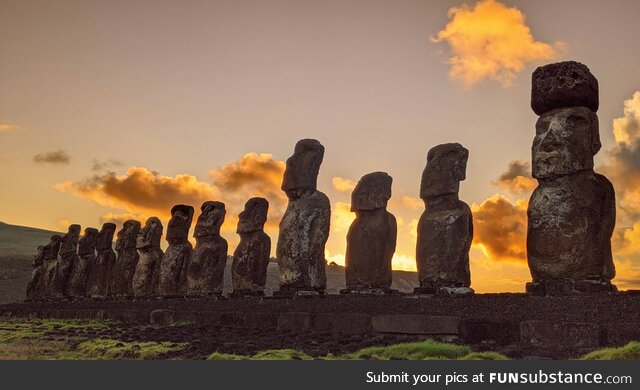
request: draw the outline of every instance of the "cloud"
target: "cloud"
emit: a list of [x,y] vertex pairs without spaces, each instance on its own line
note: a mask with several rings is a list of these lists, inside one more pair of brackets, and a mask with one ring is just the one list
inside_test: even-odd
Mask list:
[[356,183],[355,181],[337,176],[332,178],[332,184],[335,190],[339,192],[343,192],[350,193],[355,189]]
[[406,207],[413,210],[424,210],[425,206],[424,202],[422,199],[414,197],[408,196],[402,196],[401,201],[402,199],[402,204]]
[[487,257],[496,260],[526,261],[527,201],[522,199],[513,203],[504,196],[496,194],[479,205],[475,203],[471,206],[474,223],[474,234],[473,245],[480,247]]
[[65,232],[67,231],[69,226],[72,224],[70,220],[66,219],[61,219],[63,220],[58,221],[58,226],[60,229],[60,231]]
[[63,150],[58,150],[56,151],[36,154],[33,158],[33,161],[36,163],[61,164],[69,164],[71,159],[71,158],[67,152]]
[[549,60],[555,58],[562,44],[551,45],[535,40],[529,28],[525,23],[525,15],[515,7],[508,7],[496,0],[481,0],[472,7],[466,4],[451,8],[448,13],[449,22],[444,29],[430,39],[435,43],[446,42],[450,48],[450,56],[447,62],[452,66],[449,73],[450,78],[461,83],[466,87],[470,87],[485,79],[496,80],[504,86],[512,84],[518,72],[522,71],[525,65],[531,62]]
[[530,176],[531,169],[529,163],[521,160],[514,160],[509,163],[505,172],[503,172],[493,184],[497,185],[499,187],[518,194],[529,194],[537,187],[537,181]]
[[4,133],[13,131],[18,130],[18,127],[16,126],[5,123],[0,123],[0,133]]
[[102,161],[97,159],[93,159],[92,164],[92,168],[91,168],[93,172],[98,172],[109,171],[116,168],[120,168],[125,166],[125,163],[122,161],[114,159],[109,159]]
[[[118,174],[112,171],[98,173],[78,181],[68,181],[57,184],[53,187],[60,191],[71,193],[77,197],[90,200],[100,205],[116,210],[101,216],[100,223],[113,222],[120,224],[128,219],[134,219],[144,222],[148,216],[159,216],[166,225],[172,206],[176,204],[186,204],[195,207],[194,223],[197,218],[201,204],[209,200],[217,200],[225,203],[227,211],[223,231],[229,233],[228,238],[232,243],[237,241],[235,234],[238,215],[244,208],[245,203],[250,197],[261,196],[266,198],[270,201],[269,217],[265,228],[273,238],[277,232],[278,224],[286,208],[287,200],[286,195],[280,190],[280,186],[285,166],[284,162],[273,159],[270,154],[247,153],[237,161],[209,171],[211,182],[201,181],[195,176],[187,174],[180,174],[173,177],[163,175],[144,167],[131,166],[124,174]],[[106,161],[108,166],[114,166],[113,162]]]
[[342,202],[337,202],[332,206],[331,215],[331,223],[330,232],[334,235],[338,234],[345,237],[345,244],[346,242],[346,234],[349,228],[356,217],[355,213],[350,211],[350,204]]

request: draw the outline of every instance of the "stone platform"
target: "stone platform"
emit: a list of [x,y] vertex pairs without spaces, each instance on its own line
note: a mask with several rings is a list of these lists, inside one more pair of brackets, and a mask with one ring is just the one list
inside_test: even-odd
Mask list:
[[303,340],[321,335],[329,337],[356,335],[366,338],[390,335],[404,335],[406,339],[434,338],[474,345],[483,348],[501,351],[511,356],[528,355],[560,357],[569,357],[605,346],[622,345],[633,340],[640,340],[640,294],[630,292],[556,297],[538,297],[521,294],[480,294],[458,297],[417,296],[408,294],[372,295],[333,295],[279,299],[268,297],[173,299],[164,300],[84,301],[40,303],[36,302],[0,305],[0,317],[39,317],[109,319],[137,325],[172,325],[189,322],[205,328],[230,329],[241,333],[245,331],[259,338],[277,334],[290,334],[293,340]]

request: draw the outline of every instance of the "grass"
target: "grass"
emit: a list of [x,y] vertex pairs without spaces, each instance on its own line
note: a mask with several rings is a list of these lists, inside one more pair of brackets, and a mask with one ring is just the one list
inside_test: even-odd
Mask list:
[[88,320],[45,319],[19,320],[5,319],[0,321],[0,343],[7,343],[25,339],[35,339],[44,336],[49,333],[57,330],[61,331],[75,329],[103,329],[115,322]]
[[[350,354],[336,356],[329,354],[322,359],[327,360],[390,360],[394,359],[415,360],[453,359],[460,360],[508,360],[506,356],[493,352],[472,352],[469,347],[439,342],[431,340],[398,344],[387,346],[365,348]],[[314,359],[303,352],[291,349],[262,351],[252,356],[247,356],[219,353],[212,353],[207,360],[309,360]]]
[[581,360],[640,360],[640,342],[636,341],[633,341],[621,347],[607,348],[591,352],[581,357]]
[[168,353],[173,352],[178,352],[185,349],[190,345],[186,343],[158,342],[127,342],[111,339],[98,339],[81,342],[77,347],[77,353],[83,357],[111,360],[126,359],[132,359],[152,360],[161,358]]

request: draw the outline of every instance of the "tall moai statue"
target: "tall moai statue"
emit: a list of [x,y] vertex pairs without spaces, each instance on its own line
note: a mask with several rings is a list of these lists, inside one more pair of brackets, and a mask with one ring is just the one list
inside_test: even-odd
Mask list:
[[617,290],[611,281],[615,274],[610,241],[614,229],[616,214],[614,189],[608,178],[594,172],[594,156],[601,148],[597,111],[599,103],[598,92],[598,82],[585,65],[572,61],[544,65],[535,70],[532,77],[531,108],[540,116],[536,123],[536,132],[532,147],[532,175],[539,182],[529,201],[527,243],[528,262],[533,281],[526,286],[527,292],[537,295],[557,295],[587,292],[612,291]]
[[26,301],[33,301],[41,298],[40,290],[39,292],[38,289],[42,284],[44,273],[45,246],[38,246],[32,262],[32,271],[31,278],[27,285],[26,294]]
[[78,259],[77,249],[81,229],[81,225],[73,224],[69,226],[68,231],[62,238],[55,270],[51,284],[51,297],[55,300],[64,299],[68,298],[67,293],[69,281],[73,265]]
[[132,285],[133,276],[139,257],[136,247],[137,239],[141,229],[141,225],[139,221],[133,220],[128,220],[124,222],[122,229],[118,232],[115,247],[117,254],[116,261],[111,271],[109,279],[109,295],[116,298],[126,298],[133,296]]
[[44,274],[37,288],[38,292],[35,293],[36,297],[46,300],[53,299],[52,288],[52,281],[55,274],[58,259],[58,255],[62,241],[62,236],[58,235],[52,235],[48,244],[44,245],[43,256],[43,264]]
[[237,232],[240,236],[240,241],[234,252],[231,272],[232,276],[233,294],[241,296],[252,295],[263,295],[264,291],[271,249],[271,238],[263,231],[267,218],[269,203],[265,198],[254,197],[248,200],[245,205],[244,209],[239,215],[239,221],[237,227]]
[[117,226],[113,223],[104,223],[100,231],[96,240],[96,259],[90,271],[87,291],[87,295],[93,298],[104,298],[108,295],[109,285],[109,279],[116,261],[116,255],[113,249],[113,237]]
[[228,247],[227,241],[220,234],[220,229],[225,219],[226,211],[224,202],[208,201],[202,204],[201,213],[197,221],[194,232],[196,243],[187,265],[187,296],[199,296],[218,295],[222,294],[225,268],[226,267]]
[[316,139],[303,139],[296,144],[293,155],[287,159],[282,186],[289,200],[288,206],[279,226],[280,230],[276,250],[279,268],[280,291],[274,294],[278,296],[288,296],[323,293],[326,287],[325,260],[325,245],[329,234],[331,210],[329,200],[325,194],[317,190],[317,178],[324,154],[324,147]]
[[166,238],[169,244],[160,264],[160,275],[158,287],[158,295],[169,298],[172,297],[185,296],[187,292],[186,275],[186,271],[193,248],[188,239],[189,230],[192,223],[194,211],[193,207],[185,205],[175,205],[171,211],[171,218],[168,224]]
[[137,249],[140,256],[136,266],[132,282],[132,287],[133,295],[138,298],[146,298],[154,296],[157,294],[160,270],[160,264],[164,254],[160,246],[163,230],[163,226],[159,218],[155,217],[151,217],[147,219],[144,227],[140,232],[137,238]]
[[351,211],[356,213],[356,217],[350,227],[347,235],[346,264],[346,284],[347,288],[343,293],[351,292],[366,293],[386,293],[391,292],[392,276],[392,258],[396,248],[397,234],[397,223],[395,217],[386,210],[387,203],[391,196],[392,177],[384,172],[375,172],[362,176],[352,193]]
[[95,250],[99,232],[96,228],[86,228],[83,236],[79,239],[78,248],[78,257],[73,265],[69,282],[68,295],[74,299],[81,299],[87,297],[88,293],[87,288],[91,269],[94,264],[96,259]]
[[462,295],[474,293],[470,286],[469,252],[473,236],[473,223],[471,209],[467,204],[459,199],[460,182],[466,179],[466,169],[469,151],[458,143],[436,145],[427,153],[427,163],[421,179],[420,196],[425,204],[425,210],[419,221],[417,229],[417,245],[416,256],[420,285],[414,292],[418,294],[441,294]]

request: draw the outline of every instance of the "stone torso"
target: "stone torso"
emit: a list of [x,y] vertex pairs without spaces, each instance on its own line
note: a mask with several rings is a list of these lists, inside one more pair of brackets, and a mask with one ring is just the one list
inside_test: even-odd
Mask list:
[[473,235],[473,227],[471,210],[467,204],[461,201],[455,201],[452,207],[439,208],[427,206],[419,221],[418,227],[417,250],[417,264],[421,286],[429,286],[466,287],[470,286],[469,251]]
[[160,263],[164,254],[162,250],[158,247],[147,247],[143,249],[139,249],[139,259],[136,266],[132,282],[132,287],[134,296],[139,297],[148,297],[154,295],[157,291],[157,287],[159,277],[158,272]]
[[606,178],[591,171],[587,171],[582,173],[566,176],[553,180],[541,180],[538,187],[531,196],[528,213],[528,235],[527,240],[529,263],[534,281],[565,278],[574,279],[597,279],[604,277],[610,280],[614,275],[610,241],[615,221],[615,199],[612,185]]
[[280,224],[280,233],[277,245],[277,253],[280,275],[280,284],[283,289],[296,290],[324,290],[326,283],[324,249],[329,234],[330,214],[330,204],[326,195],[319,191],[315,191],[310,194],[290,201]]
[[183,273],[183,268],[186,262],[187,264],[193,248],[189,241],[176,244],[170,244],[162,259],[160,267],[160,277],[158,289],[159,294],[165,296],[174,296],[186,293],[186,283],[184,286],[181,282],[187,279],[182,277]]
[[217,234],[216,236],[197,238],[197,243],[191,255],[187,272],[187,285],[188,295],[199,295],[218,294],[222,293],[224,273],[227,259],[228,244],[226,240]]
[[233,254],[232,273],[232,281],[234,291],[242,290],[259,291],[263,291],[266,283],[266,278],[267,270],[271,248],[271,241],[268,235],[262,231],[253,232],[241,234],[240,241]]
[[346,280],[347,288],[356,289],[361,287],[382,288],[390,288],[392,281],[391,263],[396,244],[397,232],[397,225],[395,216],[383,209],[361,211],[350,227],[347,235],[346,272]]

